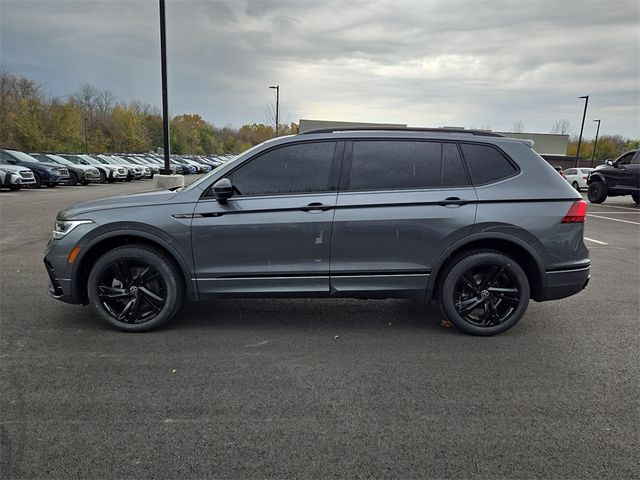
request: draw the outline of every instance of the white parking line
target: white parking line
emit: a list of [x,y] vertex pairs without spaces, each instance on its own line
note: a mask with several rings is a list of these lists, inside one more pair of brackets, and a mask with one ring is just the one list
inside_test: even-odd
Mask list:
[[608,214],[606,215],[613,214],[618,215],[622,214],[631,215],[640,215],[640,210],[636,211],[638,212],[629,212],[609,211],[601,211],[589,212],[589,214]]
[[638,225],[640,225],[640,222],[636,222],[625,220],[615,218],[611,218],[597,215],[589,214],[587,214],[587,216],[592,217],[610,220],[620,222],[633,224]]
[[623,209],[632,210],[638,212],[640,212],[640,208],[627,207],[619,206],[607,205],[601,204],[597,204],[593,206],[595,207],[594,208],[604,207],[605,208],[610,208]]
[[608,245],[608,243],[586,237],[584,237],[584,241],[585,240],[596,243],[602,245]]

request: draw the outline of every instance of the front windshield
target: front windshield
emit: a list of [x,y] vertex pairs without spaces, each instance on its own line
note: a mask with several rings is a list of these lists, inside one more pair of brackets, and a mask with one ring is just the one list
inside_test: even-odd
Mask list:
[[66,164],[64,165],[74,166],[75,164],[67,159],[63,157],[56,155],[47,155],[47,159],[48,158],[57,163]]
[[56,163],[44,155],[42,154],[34,154],[30,156],[41,163]]
[[104,162],[102,162],[98,159],[95,158],[88,155],[78,155],[77,159],[78,158],[83,161],[87,164],[97,165],[104,164]]
[[13,156],[24,162],[37,162],[38,160],[32,156],[27,154],[23,152],[10,150],[5,150],[8,152]]

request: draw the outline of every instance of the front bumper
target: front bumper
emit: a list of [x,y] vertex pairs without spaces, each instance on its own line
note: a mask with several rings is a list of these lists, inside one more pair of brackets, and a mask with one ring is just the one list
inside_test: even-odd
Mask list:
[[565,298],[576,294],[585,289],[590,279],[590,264],[578,268],[566,270],[550,271],[546,271],[546,288],[539,301],[555,300]]

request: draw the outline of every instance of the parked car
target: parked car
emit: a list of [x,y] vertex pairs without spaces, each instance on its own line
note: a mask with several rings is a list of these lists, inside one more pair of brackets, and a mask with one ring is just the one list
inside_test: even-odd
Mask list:
[[142,168],[138,165],[134,165],[127,162],[123,159],[117,156],[113,155],[103,155],[101,154],[96,157],[110,164],[119,166],[124,167],[127,171],[127,181],[130,181],[134,179],[141,179],[144,173]]
[[588,188],[588,198],[591,203],[601,203],[605,201],[608,196],[618,196],[631,195],[635,204],[640,204],[640,150],[637,149],[626,152],[613,161],[609,160],[603,165],[596,167],[590,174],[587,180]]
[[184,300],[204,300],[225,297],[305,297],[408,298],[438,302],[447,318],[468,334],[495,335],[514,326],[523,316],[530,300],[543,301],[564,298],[582,291],[589,281],[590,261],[583,239],[586,201],[523,141],[488,132],[439,129],[358,130],[316,130],[264,142],[184,188],[107,198],[80,204],[59,212],[44,258],[53,296],[63,301],[91,305],[99,317],[119,329],[132,332],[155,329],[175,316]]
[[85,154],[61,154],[62,157],[77,165],[91,166],[96,168],[100,173],[102,183],[106,182],[111,183],[115,181],[125,181],[127,177],[127,170],[122,166],[111,165],[105,161],[100,160]]
[[50,154],[30,153],[31,156],[44,163],[55,163],[68,169],[70,178],[67,182],[68,185],[74,186],[80,183],[84,185],[91,183],[99,183],[102,179],[99,170],[95,167],[83,165],[78,165],[58,155]]
[[24,186],[35,185],[35,178],[33,173],[30,169],[18,166],[7,164],[0,164],[0,187],[8,188],[10,190],[15,191],[19,190]]
[[588,188],[587,183],[587,179],[589,174],[594,168],[580,168],[571,168],[564,171],[565,177],[568,182],[578,191]]
[[0,151],[0,164],[9,164],[18,166],[29,169],[33,172],[35,181],[30,187],[38,188],[43,184],[49,187],[54,187],[69,180],[69,174],[68,169],[54,163],[43,163],[23,152],[5,149]]

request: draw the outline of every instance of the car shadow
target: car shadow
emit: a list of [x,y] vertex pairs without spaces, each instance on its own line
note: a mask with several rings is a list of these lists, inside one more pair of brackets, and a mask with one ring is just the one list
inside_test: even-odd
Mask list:
[[[264,328],[309,329],[338,328],[372,330],[391,327],[398,328],[428,330],[442,330],[443,316],[438,308],[423,301],[411,300],[307,299],[235,299],[219,299],[209,302],[198,302],[185,305],[163,330],[205,330],[211,328],[223,328],[246,329]],[[452,332],[459,332],[454,328],[448,328]]]

